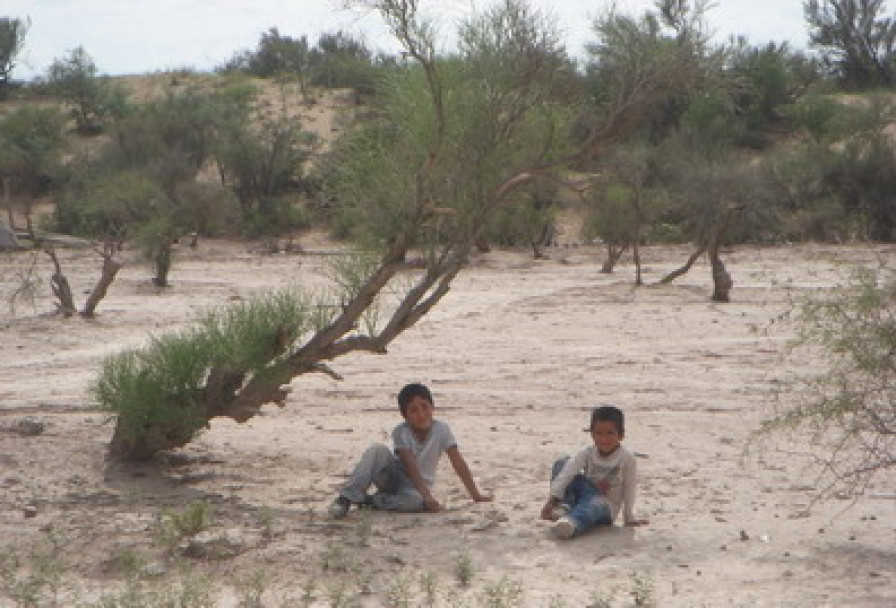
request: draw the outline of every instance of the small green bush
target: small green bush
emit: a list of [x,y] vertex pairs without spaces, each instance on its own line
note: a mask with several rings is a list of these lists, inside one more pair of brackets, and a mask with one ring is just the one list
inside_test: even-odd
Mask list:
[[126,438],[147,446],[165,442],[153,437],[153,433],[189,440],[206,425],[212,415],[205,400],[206,381],[213,368],[247,376],[265,373],[278,363],[276,353],[285,340],[287,344],[303,336],[316,322],[315,311],[305,298],[291,292],[279,292],[211,312],[201,317],[196,327],[153,338],[148,347],[126,351],[106,358],[99,375],[91,385],[91,394],[98,404],[118,418],[118,429]]

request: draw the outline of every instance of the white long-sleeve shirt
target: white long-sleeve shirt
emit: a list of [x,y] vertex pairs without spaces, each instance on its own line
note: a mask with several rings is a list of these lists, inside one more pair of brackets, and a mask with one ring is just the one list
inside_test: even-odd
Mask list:
[[609,489],[605,494],[611,509],[612,521],[615,521],[620,510],[624,513],[624,520],[626,524],[636,521],[634,513],[634,506],[636,494],[637,468],[635,456],[621,445],[613,453],[606,457],[602,456],[594,444],[582,449],[571,457],[551,484],[550,491],[551,495],[559,500],[563,499],[565,490],[576,474],[581,472],[595,487],[600,487],[599,482],[604,481],[609,484]]

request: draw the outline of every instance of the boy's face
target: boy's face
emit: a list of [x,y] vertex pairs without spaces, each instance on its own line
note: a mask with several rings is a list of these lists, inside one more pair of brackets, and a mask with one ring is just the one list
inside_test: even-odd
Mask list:
[[405,412],[404,417],[413,429],[418,432],[425,432],[429,430],[432,425],[434,407],[432,403],[422,396],[414,396],[408,403]]
[[618,431],[615,424],[610,421],[596,421],[591,430],[591,434],[595,445],[601,454],[608,455],[614,451],[619,445],[623,437]]

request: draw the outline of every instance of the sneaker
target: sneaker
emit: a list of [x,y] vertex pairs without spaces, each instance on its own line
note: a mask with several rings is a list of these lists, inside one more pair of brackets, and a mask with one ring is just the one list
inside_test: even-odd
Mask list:
[[553,529],[554,534],[558,539],[567,540],[574,536],[576,529],[576,525],[569,517],[563,516],[554,524]]
[[341,519],[347,516],[351,503],[348,499],[340,495],[330,504],[328,511],[331,518],[336,519]]
[[553,508],[551,512],[551,516],[550,521],[556,522],[557,521],[568,514],[570,510],[570,507],[564,503],[561,503]]

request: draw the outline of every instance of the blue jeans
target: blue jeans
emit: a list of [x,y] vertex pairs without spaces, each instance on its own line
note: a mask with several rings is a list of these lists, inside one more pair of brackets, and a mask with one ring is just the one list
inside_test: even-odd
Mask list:
[[[423,498],[413,485],[400,462],[388,447],[382,444],[374,444],[365,450],[346,484],[340,491],[340,495],[355,503],[368,503],[377,509],[408,512],[423,511],[425,506]],[[367,491],[372,484],[378,491],[369,497]]]
[[[583,474],[579,473],[571,480],[564,493],[563,501],[570,509],[566,516],[575,524],[575,535],[581,534],[599,525],[610,525],[612,521],[612,515],[609,504],[604,494],[593,485]],[[556,461],[552,468],[551,480],[555,479],[570,457],[564,457]]]

